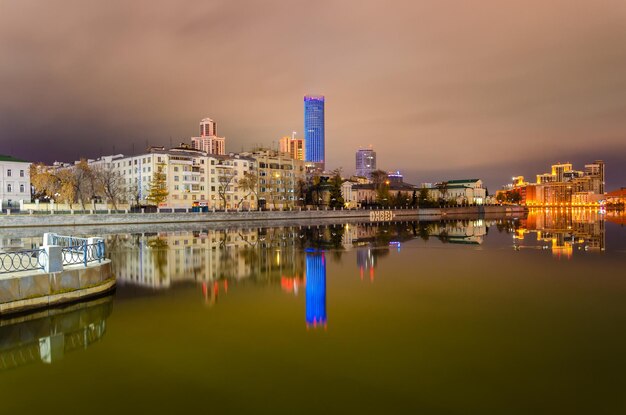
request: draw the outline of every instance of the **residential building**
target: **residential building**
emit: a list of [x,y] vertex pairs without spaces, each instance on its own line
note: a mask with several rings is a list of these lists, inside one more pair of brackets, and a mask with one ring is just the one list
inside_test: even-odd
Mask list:
[[225,137],[217,137],[217,129],[215,121],[209,118],[205,118],[200,121],[200,136],[191,138],[192,147],[209,154],[221,155],[225,155]]
[[325,96],[308,95],[304,97],[304,120],[305,142],[306,147],[305,154],[307,162],[315,163],[316,167],[322,172],[325,168]]
[[279,151],[282,153],[288,154],[290,157],[296,160],[305,160],[305,140],[301,138],[296,138],[293,136],[283,136],[279,141]]
[[0,155],[0,209],[11,208],[16,209],[20,206],[20,201],[28,203],[31,199],[30,169],[31,163],[8,155]]
[[278,209],[292,208],[300,204],[298,190],[299,182],[305,180],[306,172],[304,161],[294,159],[283,153],[269,150],[259,150],[246,153],[241,153],[241,156],[255,160],[257,170],[259,191],[258,192],[258,201],[259,207]]
[[371,180],[371,172],[376,170],[376,152],[371,148],[361,149],[357,150],[356,155],[356,176],[365,177]]
[[222,155],[208,154],[185,145],[167,150],[162,147],[152,147],[147,154],[115,159],[113,165],[126,187],[127,201],[132,204],[146,204],[149,193],[150,184],[159,168],[165,176],[168,198],[159,206],[166,208],[189,208],[195,205],[206,206],[212,209],[256,209],[256,198],[253,193],[239,187],[239,182],[246,172],[255,171],[255,160],[238,155]]

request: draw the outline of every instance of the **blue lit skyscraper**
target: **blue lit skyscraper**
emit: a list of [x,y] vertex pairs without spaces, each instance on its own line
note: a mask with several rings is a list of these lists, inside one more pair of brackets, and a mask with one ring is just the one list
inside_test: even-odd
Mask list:
[[318,96],[306,95],[304,98],[304,124],[306,153],[306,161],[315,163],[322,170],[324,170],[325,156],[325,121],[324,108],[325,100],[324,96]]

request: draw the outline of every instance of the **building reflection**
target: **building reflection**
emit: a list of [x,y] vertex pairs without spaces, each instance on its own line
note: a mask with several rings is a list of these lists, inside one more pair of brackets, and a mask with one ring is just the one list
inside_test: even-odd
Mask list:
[[85,349],[102,338],[106,331],[106,320],[112,312],[112,296],[108,296],[60,309],[51,309],[17,317],[0,319],[0,371],[39,362],[49,364],[64,358],[66,354],[79,349]]
[[300,245],[297,230],[292,228],[255,229],[189,231],[133,234],[121,234],[110,236],[107,242],[114,270],[120,283],[154,289],[166,289],[178,283],[195,282],[203,285],[203,292],[210,293],[209,285],[215,281],[248,279],[273,280],[283,275],[303,275],[304,260],[299,248]]
[[482,244],[489,223],[480,219],[462,221],[371,223],[316,226],[234,229],[208,229],[151,233],[117,234],[107,237],[107,247],[120,287],[129,286],[156,291],[169,289],[179,285],[195,284],[205,304],[211,306],[240,283],[249,282],[279,286],[283,292],[298,296],[303,291],[306,305],[305,320],[307,327],[327,326],[326,301],[326,261],[339,261],[345,252],[355,250],[356,264],[361,279],[374,283],[377,267],[382,259],[400,251],[405,242],[420,239],[449,244]]
[[[538,248],[550,250],[555,257],[571,258],[575,250],[584,251],[604,251],[606,240],[605,223],[603,215],[593,209],[531,209],[526,218],[522,220],[513,237],[515,249],[532,248]],[[534,234],[534,238],[529,236]]]
[[307,251],[306,254],[306,287],[305,291],[306,305],[305,319],[307,327],[316,327],[320,326],[327,327],[326,298],[326,260],[324,252]]

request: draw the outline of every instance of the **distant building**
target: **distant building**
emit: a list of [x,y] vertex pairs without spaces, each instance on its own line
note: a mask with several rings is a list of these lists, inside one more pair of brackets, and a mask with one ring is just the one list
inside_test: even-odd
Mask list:
[[597,204],[604,199],[605,185],[605,163],[599,159],[592,163],[584,165],[584,171],[574,170],[572,163],[557,163],[551,166],[551,172],[537,175],[536,183],[516,182],[514,177],[514,183],[504,186],[504,191],[518,191],[522,196],[522,203],[532,206],[593,205]]
[[[358,207],[363,207],[371,205],[385,205],[392,202],[392,200],[378,200],[379,193],[378,188],[379,185],[374,183],[368,183],[364,184],[352,184],[350,191],[353,194],[349,196],[353,201],[356,194],[356,203]],[[389,198],[394,199],[401,195],[407,200],[410,201],[417,188],[412,184],[403,182],[400,174],[400,179],[388,177],[384,184],[389,195]],[[346,188],[345,190],[344,198],[349,194]]]
[[342,183],[341,187],[341,191],[344,202],[345,207],[349,209],[356,208],[359,206],[358,201],[358,196],[357,191],[352,187],[359,183],[349,180],[347,180]]
[[623,187],[618,190],[613,191],[606,193],[606,198],[607,204],[626,204],[626,188]]
[[305,156],[307,162],[315,163],[318,169],[322,171],[325,169],[325,100],[324,96],[318,96],[308,95],[304,97],[304,115],[305,147],[306,145]]
[[0,208],[19,208],[19,201],[29,202],[31,198],[30,171],[30,162],[29,162],[5,155],[0,155]]
[[433,189],[429,190],[431,198],[435,200],[442,200],[462,204],[484,204],[486,201],[487,192],[483,185],[482,179],[462,179],[460,180],[451,180],[444,182],[436,183]]
[[225,137],[217,137],[217,129],[215,121],[209,118],[205,118],[200,121],[200,137],[192,137],[191,141],[193,148],[210,154],[221,155],[225,155]]
[[282,153],[288,154],[290,157],[296,160],[305,160],[305,140],[301,138],[296,138],[292,136],[284,136],[279,141],[279,151]]
[[366,149],[361,149],[357,150],[356,155],[356,175],[362,177],[371,178],[371,172],[376,170],[376,152],[371,148]]

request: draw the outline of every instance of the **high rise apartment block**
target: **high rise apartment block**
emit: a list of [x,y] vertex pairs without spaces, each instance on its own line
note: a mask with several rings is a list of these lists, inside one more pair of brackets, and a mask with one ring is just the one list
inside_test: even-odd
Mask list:
[[370,180],[372,171],[376,170],[376,153],[371,147],[366,149],[361,149],[357,150],[356,155],[356,176],[369,178]]
[[304,139],[286,136],[279,139],[279,150],[281,153],[288,154],[292,159],[305,161],[305,141]]
[[191,137],[191,141],[193,148],[210,154],[221,155],[225,155],[225,137],[217,137],[217,129],[215,121],[209,118],[205,118],[200,121],[200,137]]

